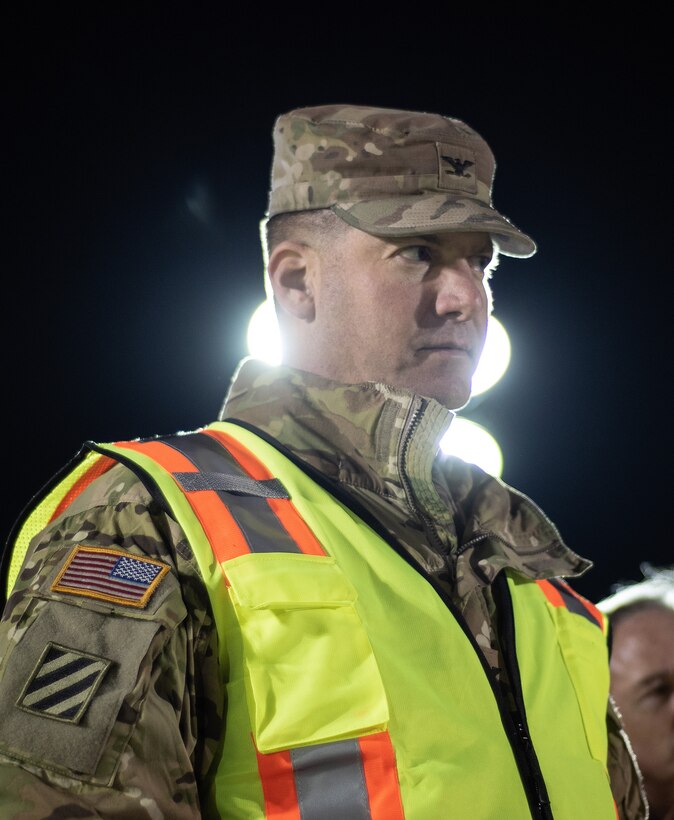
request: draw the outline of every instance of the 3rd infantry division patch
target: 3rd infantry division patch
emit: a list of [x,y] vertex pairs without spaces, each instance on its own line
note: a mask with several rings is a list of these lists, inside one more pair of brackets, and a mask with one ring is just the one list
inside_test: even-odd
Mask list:
[[109,660],[77,651],[49,641],[17,702],[17,707],[32,713],[71,723],[79,723],[111,664]]

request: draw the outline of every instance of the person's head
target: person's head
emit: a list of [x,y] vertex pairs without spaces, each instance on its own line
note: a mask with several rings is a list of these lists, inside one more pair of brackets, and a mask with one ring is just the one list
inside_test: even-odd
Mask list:
[[657,818],[674,816],[674,568],[656,570],[645,564],[642,570],[646,578],[641,582],[619,586],[614,594],[599,603],[598,607],[609,616],[612,638],[610,669],[612,694],[621,713],[644,779],[644,784],[653,815]]
[[270,197],[263,239],[268,280],[273,293],[282,334],[284,363],[342,382],[378,381],[429,396],[456,410],[468,401],[472,376],[482,350],[490,304],[487,279],[496,264],[498,253],[526,258],[535,252],[535,243],[492,207],[491,194],[495,163],[487,143],[462,121],[434,114],[367,107],[334,105],[295,110],[278,117],[274,131],[275,149]]

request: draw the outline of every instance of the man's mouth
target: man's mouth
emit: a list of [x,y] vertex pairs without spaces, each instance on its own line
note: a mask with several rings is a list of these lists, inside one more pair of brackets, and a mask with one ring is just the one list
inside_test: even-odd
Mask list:
[[454,354],[458,356],[461,355],[472,357],[471,351],[468,346],[454,343],[446,343],[444,344],[439,344],[425,345],[419,348],[417,352],[422,353],[430,353],[434,352],[445,353],[449,355]]

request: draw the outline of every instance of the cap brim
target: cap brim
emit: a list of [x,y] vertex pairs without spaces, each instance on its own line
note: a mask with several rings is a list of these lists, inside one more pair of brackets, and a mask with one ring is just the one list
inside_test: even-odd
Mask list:
[[337,204],[331,207],[338,216],[354,227],[376,236],[404,236],[451,231],[484,232],[493,237],[503,255],[525,258],[533,255],[537,250],[535,242],[489,205],[470,197],[449,196],[442,194],[423,193],[415,195]]

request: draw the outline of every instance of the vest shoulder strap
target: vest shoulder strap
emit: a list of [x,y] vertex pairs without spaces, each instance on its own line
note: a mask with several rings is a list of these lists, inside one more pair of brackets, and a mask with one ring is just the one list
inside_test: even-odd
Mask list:
[[272,475],[262,462],[227,432],[204,428],[194,432],[97,446],[98,451],[117,459],[136,471],[151,488],[152,495],[160,494],[189,537],[197,528],[202,531],[214,556],[221,563],[251,552],[293,552],[325,556],[323,548],[298,513],[281,481]]
[[607,620],[601,611],[591,602],[578,593],[566,582],[559,577],[547,580],[540,580],[536,582],[547,599],[553,606],[565,608],[569,611],[583,617],[596,626],[606,635],[608,627]]
[[61,515],[80,494],[96,479],[112,467],[116,463],[113,459],[91,450],[88,446],[84,445],[31,499],[20,514],[12,528],[7,539],[0,563],[0,611],[2,610],[14,586],[32,539],[50,523]]

